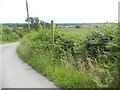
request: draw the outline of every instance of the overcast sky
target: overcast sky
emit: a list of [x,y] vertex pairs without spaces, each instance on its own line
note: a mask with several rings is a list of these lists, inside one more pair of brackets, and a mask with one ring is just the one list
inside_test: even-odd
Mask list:
[[[111,22],[116,22],[114,21],[118,20],[118,1],[120,1],[120,0],[28,0],[29,13],[30,17],[39,17],[39,19],[45,21],[45,22],[49,22],[52,20],[53,20],[57,23],[99,23],[108,21]],[[25,20],[27,16],[26,9],[26,5],[25,0],[0,0],[0,23],[21,23],[25,22]]]

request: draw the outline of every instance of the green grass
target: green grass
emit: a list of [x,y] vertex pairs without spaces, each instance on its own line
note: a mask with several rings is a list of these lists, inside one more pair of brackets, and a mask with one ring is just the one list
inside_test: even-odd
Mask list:
[[15,40],[13,41],[1,41],[0,44],[4,44],[17,42],[21,40]]
[[87,35],[96,28],[91,29],[89,28],[70,28],[68,29],[61,29],[62,33],[66,33],[66,35],[69,39],[71,34],[72,37],[71,38],[84,40],[86,36]]
[[[52,51],[45,50],[38,48],[35,49],[35,52],[32,48],[33,41],[30,39],[35,40],[34,37],[36,38],[37,40],[39,33],[37,32],[32,32],[28,37],[30,40],[29,39],[28,41],[26,36],[24,40],[23,38],[21,45],[17,48],[17,52],[22,59],[32,67],[38,72],[43,74],[45,76],[50,80],[54,82],[58,87],[65,88],[86,88],[97,87],[96,83],[92,81],[87,72],[88,71],[84,71],[81,69],[78,71],[74,66],[70,64],[65,60],[55,58],[56,54],[54,51],[54,47]],[[69,29],[71,30],[63,29],[65,30],[61,30],[57,33],[62,34],[60,33],[64,34],[64,38],[69,39],[75,39],[77,40],[85,38],[85,37],[88,32],[88,30],[81,32],[86,29]],[[29,36],[32,34],[34,34],[34,36],[35,37]],[[34,48],[36,44],[34,44],[33,46]],[[79,38],[77,37],[82,36]],[[38,47],[40,46],[38,45],[37,45]],[[37,41],[38,43],[38,40]],[[51,47],[52,49],[52,46]],[[72,60],[72,57],[71,58]],[[65,61],[67,62],[64,62]]]
[[54,82],[58,87],[65,88],[89,88],[96,87],[96,83],[92,81],[89,77],[89,74],[81,69],[80,71],[76,70],[73,66],[58,62],[58,60],[57,60],[53,57],[53,53],[43,51],[39,51],[39,55],[38,53],[32,53],[32,55],[27,52],[29,52],[29,48],[25,47],[27,46],[21,45],[17,48],[17,51],[20,57],[27,63],[34,68],[37,72],[41,73],[45,76],[50,80]]
[[[92,27],[83,27],[85,28],[73,29],[65,29],[55,30],[55,39],[57,40],[55,43],[55,45],[51,45],[50,43],[51,41],[50,37],[51,37],[50,33],[52,32],[44,30],[37,32],[33,32],[33,31],[26,36],[22,39],[21,44],[17,49],[17,52],[22,60],[28,64],[32,67],[38,72],[42,74],[55,83],[58,87],[63,88],[115,88],[118,86],[117,79],[117,78],[113,76],[118,73],[115,71],[117,70],[113,71],[108,68],[112,67],[107,64],[99,63],[97,62],[97,58],[90,58],[89,54],[84,50],[86,50],[83,44],[83,42],[86,38],[87,35],[92,34],[90,33],[96,29]],[[69,50],[65,52],[63,48],[67,49],[65,47],[61,47],[67,44],[68,47],[68,45],[73,45],[77,53],[78,51],[80,55],[72,56]],[[115,63],[110,63],[110,65],[113,65]],[[76,44],[78,45],[75,47],[74,46]],[[101,61],[102,59],[104,60],[106,58],[102,58]],[[57,35],[60,35],[58,38]]]

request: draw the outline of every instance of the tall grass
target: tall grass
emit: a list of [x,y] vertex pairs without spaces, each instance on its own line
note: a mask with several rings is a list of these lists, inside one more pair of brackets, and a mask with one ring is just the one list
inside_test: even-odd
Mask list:
[[39,53],[35,53],[35,52],[31,54],[29,52],[28,54],[29,50],[25,45],[20,45],[17,49],[17,51],[21,58],[27,63],[34,68],[37,72],[41,73],[45,76],[50,80],[51,80],[58,86],[62,88],[88,88],[97,87],[96,83],[91,80],[91,78],[90,78],[88,73],[82,69],[81,68],[78,72],[78,70],[76,70],[74,66],[69,64],[68,62],[63,62],[66,60],[60,60],[60,61],[55,59],[53,55],[53,52],[39,51]]
[[[112,67],[116,64],[114,63],[108,62],[107,64],[103,61],[103,63],[98,62],[100,61],[98,60],[106,60],[104,59],[108,57],[104,55],[106,54],[100,55],[102,56],[101,59],[92,57],[91,56],[85,47],[83,41],[86,40],[86,35],[92,34],[91,33],[91,31],[95,32],[92,30],[81,28],[82,29],[72,30],[55,30],[55,45],[51,45],[51,39],[50,31],[44,30],[37,32],[32,31],[32,32],[27,35],[22,41],[20,46],[17,49],[17,51],[20,57],[27,63],[37,71],[45,76],[50,80],[54,82],[58,87],[65,88],[117,88],[119,87],[118,82],[118,77],[115,76],[118,75],[117,69]],[[109,60],[109,59],[105,59],[107,60]]]

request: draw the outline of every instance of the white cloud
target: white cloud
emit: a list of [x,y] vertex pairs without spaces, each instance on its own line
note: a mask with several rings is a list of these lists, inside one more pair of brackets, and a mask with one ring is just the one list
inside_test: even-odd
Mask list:
[[[28,0],[29,8],[29,10],[30,16],[34,17],[41,17],[39,18],[44,19],[47,21],[51,19],[55,19],[56,22],[73,22],[71,21],[80,22],[98,22],[113,21],[117,20],[118,16],[118,1],[120,0]],[[26,17],[26,11],[25,0],[4,0],[0,1],[1,5],[0,6],[0,10],[2,14],[0,14],[0,22],[6,21],[9,20],[17,21],[19,20],[24,21]]]

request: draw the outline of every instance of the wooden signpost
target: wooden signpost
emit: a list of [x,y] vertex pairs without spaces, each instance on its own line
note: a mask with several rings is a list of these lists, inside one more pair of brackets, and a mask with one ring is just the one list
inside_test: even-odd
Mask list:
[[51,25],[52,37],[52,43],[54,46],[54,23],[52,19],[51,21]]

